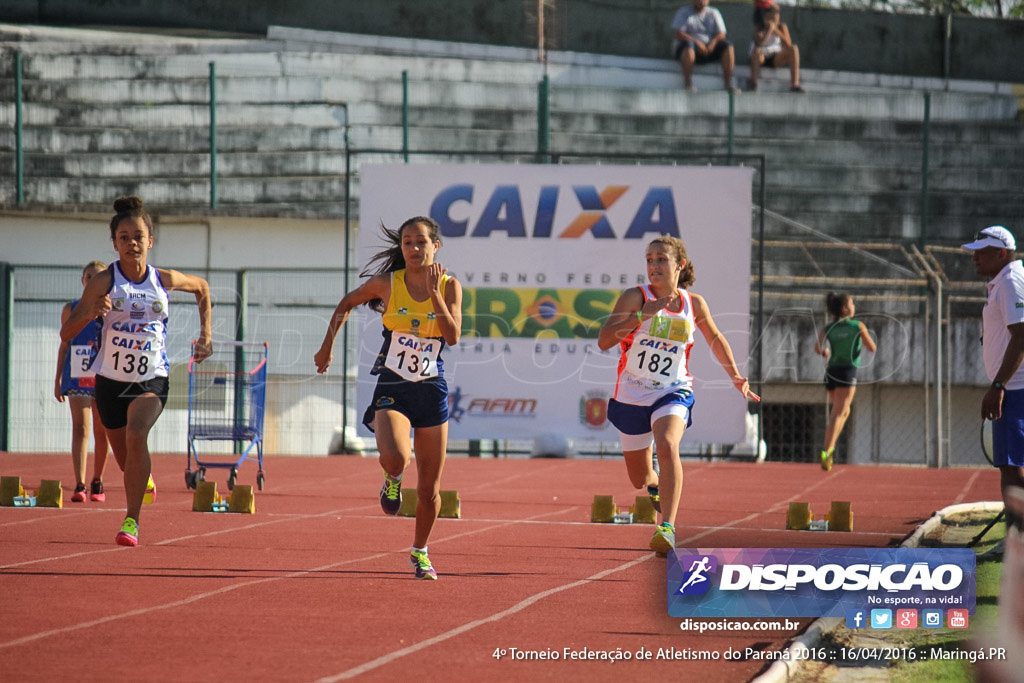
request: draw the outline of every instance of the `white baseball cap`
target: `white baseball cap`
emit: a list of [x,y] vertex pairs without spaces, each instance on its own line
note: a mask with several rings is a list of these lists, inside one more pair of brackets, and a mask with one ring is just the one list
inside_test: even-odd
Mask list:
[[970,243],[962,245],[964,249],[971,250],[979,250],[989,247],[993,247],[1015,251],[1016,248],[1014,236],[1008,229],[1000,225],[993,225],[985,228],[977,232],[974,237],[974,241]]

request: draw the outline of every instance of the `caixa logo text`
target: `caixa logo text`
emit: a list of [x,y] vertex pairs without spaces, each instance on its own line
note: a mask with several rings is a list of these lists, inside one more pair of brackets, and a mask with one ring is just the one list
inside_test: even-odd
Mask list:
[[771,591],[794,590],[803,585],[812,585],[819,590],[872,591],[882,590],[892,592],[915,590],[931,590],[948,591],[958,588],[963,581],[964,573],[960,566],[953,564],[943,564],[932,568],[926,563],[916,563],[908,566],[904,564],[880,565],[854,564],[847,566],[832,564],[817,566],[805,564],[740,565],[726,564],[721,567],[719,590]]
[[[438,223],[443,237],[463,237],[486,238],[495,232],[518,238],[578,238],[588,233],[597,239],[644,239],[646,234],[681,236],[672,187],[648,187],[644,189],[612,185],[599,190],[593,186],[574,186],[570,189],[554,185],[541,186],[535,203],[525,202],[518,185],[497,185],[488,196],[470,184],[456,184],[441,190],[430,204],[430,217]],[[617,202],[617,216],[628,216],[628,224],[614,225],[607,213]],[[556,210],[563,216],[574,216],[570,222],[559,218],[556,230]]]

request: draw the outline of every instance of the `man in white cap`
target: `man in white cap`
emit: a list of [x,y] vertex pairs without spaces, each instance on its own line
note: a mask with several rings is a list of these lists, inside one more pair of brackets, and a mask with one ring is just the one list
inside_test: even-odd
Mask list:
[[[977,233],[973,242],[963,245],[964,249],[971,251],[977,274],[989,279],[987,300],[983,312],[983,357],[986,373],[992,382],[982,401],[981,418],[993,420],[993,463],[1000,471],[1002,496],[1008,510],[1009,491],[1014,488],[1024,489],[1024,370],[1021,366],[1024,359],[1024,265],[1015,257],[1015,236],[1005,227],[996,225],[985,228]],[[1020,522],[1008,517],[1008,522]]]

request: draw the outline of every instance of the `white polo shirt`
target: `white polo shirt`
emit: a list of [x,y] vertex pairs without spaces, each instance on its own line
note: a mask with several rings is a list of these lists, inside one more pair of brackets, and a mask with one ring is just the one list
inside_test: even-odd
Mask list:
[[[983,312],[983,356],[986,372],[990,380],[994,379],[1000,368],[1010,339],[1008,326],[1017,323],[1024,323],[1024,267],[1020,260],[1014,260],[1000,271],[988,284],[988,296]],[[1004,385],[1007,390],[1024,389],[1024,363]]]

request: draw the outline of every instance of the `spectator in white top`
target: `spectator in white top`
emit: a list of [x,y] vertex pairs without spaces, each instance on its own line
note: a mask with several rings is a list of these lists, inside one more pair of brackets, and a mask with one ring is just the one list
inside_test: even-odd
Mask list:
[[1013,507],[1010,502],[1014,489],[1024,489],[1024,341],[1024,267],[1016,257],[1014,236],[1007,228],[998,225],[985,228],[977,233],[973,242],[963,245],[964,249],[971,251],[977,274],[988,279],[987,298],[983,312],[982,343],[984,366],[991,383],[982,400],[981,418],[993,421],[992,453],[994,466],[999,469],[1002,495],[1007,512],[1007,524],[1021,528],[1021,520],[1013,517],[1010,511]]
[[716,9],[709,7],[709,0],[693,0],[693,5],[680,8],[672,21],[673,37],[673,54],[680,63],[682,68],[685,88],[692,93],[696,91],[692,79],[694,65],[720,61],[722,65],[724,86],[727,91],[740,92],[732,85],[732,80],[735,58],[733,46],[726,38],[726,27],[720,12]]
[[788,66],[790,71],[790,92],[804,93],[800,80],[799,68],[800,62],[799,47],[793,43],[787,25],[781,21],[781,14],[778,6],[773,4],[763,10],[761,16],[762,24],[755,24],[753,38],[750,49],[750,72],[749,89],[755,92],[758,88],[758,76],[761,67],[779,67]]

